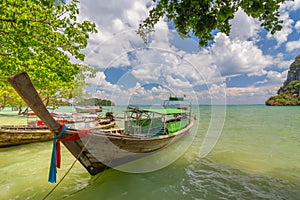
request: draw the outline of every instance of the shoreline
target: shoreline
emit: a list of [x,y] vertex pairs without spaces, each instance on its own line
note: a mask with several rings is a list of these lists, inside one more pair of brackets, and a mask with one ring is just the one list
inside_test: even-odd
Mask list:
[[35,121],[39,118],[36,117],[30,117],[18,115],[18,111],[14,111],[8,110],[10,111],[5,110],[1,110],[3,111],[0,111],[0,126],[9,125],[26,125],[29,123],[27,122]]

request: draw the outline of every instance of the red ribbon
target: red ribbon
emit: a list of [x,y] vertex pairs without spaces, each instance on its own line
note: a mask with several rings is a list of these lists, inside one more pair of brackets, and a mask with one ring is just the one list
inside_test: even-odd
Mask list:
[[67,141],[72,141],[77,140],[81,138],[86,136],[87,134],[91,132],[91,130],[82,130],[78,132],[73,134],[70,136],[63,139],[59,138],[57,139],[56,152],[56,167],[59,168],[60,168],[61,164],[61,156],[60,145],[60,141],[66,142]]

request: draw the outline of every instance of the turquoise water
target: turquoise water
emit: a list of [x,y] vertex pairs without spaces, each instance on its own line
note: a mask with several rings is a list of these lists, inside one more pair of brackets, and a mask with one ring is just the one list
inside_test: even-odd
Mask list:
[[[184,139],[187,144],[191,144],[181,157],[166,167],[149,173],[128,173],[111,169],[91,178],[79,163],[75,163],[75,165],[68,174],[58,186],[47,182],[48,171],[52,146],[51,142],[32,144],[0,149],[0,171],[1,175],[0,186],[0,199],[43,199],[53,188],[54,190],[46,199],[172,199],[286,199],[298,199],[300,195],[300,136],[299,132],[300,126],[300,107],[269,107],[257,105],[259,106],[227,106],[225,122],[221,135],[213,151],[204,158],[200,158],[200,149],[211,120],[211,111],[209,106],[199,106],[200,113],[197,117],[200,126],[195,125],[196,136],[188,136]],[[74,158],[62,146],[62,168],[58,170],[58,181],[62,178],[74,162]],[[7,119],[0,115],[1,124]],[[172,149],[165,153],[172,157]],[[155,159],[160,159],[154,156],[148,160]],[[117,114],[123,109],[118,108]]]

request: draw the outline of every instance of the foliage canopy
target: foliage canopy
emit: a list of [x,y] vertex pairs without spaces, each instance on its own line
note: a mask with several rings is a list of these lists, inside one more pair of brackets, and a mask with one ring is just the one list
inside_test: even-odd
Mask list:
[[159,20],[165,16],[170,20],[172,20],[179,34],[186,36],[189,36],[192,32],[199,40],[199,46],[206,46],[213,37],[211,33],[214,30],[218,30],[228,35],[231,29],[229,21],[233,19],[234,15],[239,9],[243,9],[246,14],[261,21],[261,26],[272,33],[272,34],[281,29],[282,22],[279,18],[280,14],[279,12],[280,4],[287,0],[208,0],[152,0],[157,3],[156,6],[151,9],[149,15],[139,27],[138,33],[147,43],[147,34],[154,31],[154,26]]
[[57,97],[69,99],[75,82],[75,76],[81,74],[81,81],[86,76],[94,76],[93,68],[82,64],[77,64],[84,59],[84,54],[80,51],[87,46],[87,41],[89,34],[97,32],[95,24],[86,20],[78,23],[77,17],[79,10],[77,7],[78,0],[74,0],[67,4],[64,0],[1,0],[0,6],[0,90],[11,91],[7,79],[11,75],[19,71],[26,71],[29,75],[40,94],[48,103],[52,97],[54,101]]

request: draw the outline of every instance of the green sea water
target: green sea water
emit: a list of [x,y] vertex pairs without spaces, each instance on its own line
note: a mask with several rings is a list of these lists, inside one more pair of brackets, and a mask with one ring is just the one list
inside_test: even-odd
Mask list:
[[[200,114],[196,112],[197,118],[193,131],[197,134],[185,137],[183,142],[190,144],[188,149],[184,148],[182,156],[164,168],[146,173],[129,173],[112,169],[106,171],[92,178],[77,161],[74,166],[60,184],[51,184],[47,182],[51,152],[52,142],[38,143],[0,149],[0,199],[44,199],[47,195],[47,199],[173,199],[272,199],[300,199],[300,107],[269,107],[261,105],[252,105],[250,106],[227,106],[224,127],[216,145],[210,153],[204,158],[200,157],[200,148],[211,121],[211,106],[199,106]],[[62,149],[62,168],[58,170],[57,177],[58,181],[62,179],[74,162],[74,159],[63,146]],[[15,123],[26,123],[26,119],[14,116],[9,116],[8,112],[0,111],[0,124]],[[155,156],[144,161],[149,165],[159,158]],[[179,153],[171,150],[164,152],[168,157]],[[121,115],[122,108],[116,108],[115,112]],[[144,165],[142,161],[134,167]],[[174,145],[181,145],[179,142]]]

